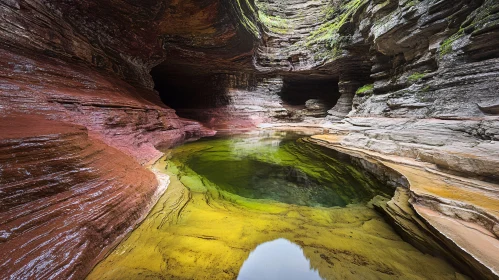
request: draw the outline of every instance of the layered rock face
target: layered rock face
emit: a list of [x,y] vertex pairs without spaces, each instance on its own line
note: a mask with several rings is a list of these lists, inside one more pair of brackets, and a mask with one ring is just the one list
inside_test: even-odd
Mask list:
[[0,278],[26,279],[57,278],[82,279],[105,253],[140,221],[166,186],[158,181],[152,173],[140,165],[153,161],[162,155],[155,147],[171,145],[191,137],[198,137],[215,133],[194,121],[179,118],[173,110],[164,105],[153,90],[149,69],[164,57],[164,52],[155,30],[155,19],[157,13],[164,10],[164,3],[126,2],[119,3],[96,1],[14,1],[0,1],[0,57],[0,138],[2,153],[0,165],[1,235]]
[[182,140],[187,135],[197,136],[211,133],[198,125],[192,125],[187,121],[178,118],[173,111],[162,104],[157,95],[150,90],[133,87],[119,79],[103,72],[99,72],[83,64],[74,63],[70,64],[55,58],[48,58],[40,59],[34,56],[13,54],[3,50],[1,55],[7,59],[2,61],[2,69],[0,74],[2,78],[2,105],[0,112],[5,115],[27,114],[84,125],[88,128],[91,134],[112,146],[116,147],[138,159],[141,164],[157,158],[161,154],[154,147],[158,145],[168,145]]
[[[287,11],[294,5],[272,2],[264,5],[272,15],[287,20],[274,22],[296,23],[293,28],[273,28],[270,32],[280,36],[263,37],[263,45],[266,41],[285,47],[278,57],[278,47],[259,48],[262,57],[275,58],[256,62],[281,71],[286,71],[337,76],[340,96],[325,123],[331,134],[342,135],[337,145],[374,152],[385,157],[400,156],[432,164],[423,167],[434,172],[445,172],[497,183],[499,148],[497,141],[499,122],[496,110],[499,99],[497,40],[497,3],[490,1],[347,1],[333,5],[332,17],[317,21],[317,26],[309,25],[309,36],[293,36],[299,11]],[[446,193],[453,178],[445,178],[445,184],[436,183],[443,190],[424,193],[412,188],[408,195],[395,197],[385,210],[399,229],[417,244],[418,232],[407,228],[419,228],[429,236],[436,237],[440,246],[452,251],[464,266],[470,267],[472,275],[493,279],[497,277],[497,264],[486,247],[497,245],[497,188],[496,184],[464,182],[462,178],[454,182],[456,195]],[[481,241],[474,244],[464,241],[471,236],[458,226],[461,222],[468,227],[477,226],[482,233],[476,235]],[[301,50],[298,67],[291,67],[295,50]],[[467,200],[456,193],[482,198],[479,200]],[[405,205],[416,210],[413,216],[399,205]],[[326,11],[329,6],[317,3]],[[312,54],[306,49],[304,45],[314,50]],[[312,9],[308,16],[317,12]],[[299,33],[306,28],[297,28]],[[479,244],[490,244],[481,248]],[[292,43],[286,46],[282,41]],[[473,189],[470,195],[467,189]]]
[[[253,58],[253,66],[260,75],[272,76],[272,80],[263,82],[256,81],[256,86],[243,83],[234,86],[246,97],[238,98],[228,93],[227,103],[204,111],[196,109],[197,115],[216,115],[225,117],[224,123],[230,123],[230,119],[249,119],[251,115],[261,121],[278,122],[303,121],[319,123],[328,128],[330,133],[342,135],[339,145],[355,149],[362,149],[382,155],[416,159],[430,164],[423,167],[437,173],[442,171],[459,176],[476,178],[482,181],[464,183],[463,178],[446,177],[440,187],[447,190],[451,181],[457,193],[483,197],[483,200],[467,200],[462,196],[435,191],[424,194],[415,190],[403,190],[383,209],[394,222],[412,220],[398,225],[401,231],[411,228],[418,228],[419,232],[408,230],[407,236],[424,238],[437,239],[431,247],[438,251],[451,251],[455,262],[473,274],[486,278],[498,277],[495,263],[478,249],[462,241],[470,236],[454,227],[460,223],[480,228],[479,237],[494,245],[498,218],[495,207],[499,162],[497,105],[499,101],[497,4],[493,1],[263,1],[257,0],[252,11],[258,31]],[[333,80],[329,93],[334,96],[328,116],[299,113],[315,102],[309,91],[289,90],[293,84],[297,89],[313,80]],[[260,84],[265,87],[273,105],[261,106],[254,111],[248,110],[247,103],[262,104]],[[295,92],[304,97],[301,104],[290,103],[289,93]],[[278,103],[285,109],[276,117],[274,109]],[[445,224],[444,219],[448,219],[456,225]]]
[[[479,108],[494,106],[497,102],[497,55],[489,50],[491,44],[497,43],[493,39],[484,46],[481,37],[486,36],[494,39],[497,34],[494,19],[497,12],[493,1],[470,1],[454,3],[438,2],[424,2],[389,8],[383,17],[379,18],[380,22],[374,22],[369,32],[377,51],[372,60],[374,64],[371,76],[374,81],[374,96],[357,107],[355,116],[378,115],[393,117],[403,116],[430,117],[449,119],[458,119],[474,117],[486,117],[489,113]],[[373,14],[372,18],[379,17],[379,12]]]
[[[325,106],[331,106],[327,120],[333,123],[343,122],[330,130],[339,133],[350,133],[351,137],[345,138],[345,143],[364,147],[380,152],[407,156],[435,163],[443,169],[487,177],[491,180],[497,180],[494,174],[498,167],[496,145],[498,126],[497,117],[498,91],[497,28],[497,4],[492,1],[462,1],[457,3],[448,1],[348,1],[341,2],[264,1],[255,1],[253,13],[259,35],[255,43],[253,64],[259,75],[272,76],[272,80],[235,83],[217,83],[222,88],[217,90],[226,103],[197,110],[197,117],[191,112],[190,116],[203,120],[213,120],[222,115],[227,119],[245,120],[244,124],[254,124],[263,121],[278,122],[311,121],[310,117],[323,117],[322,113],[306,111],[306,100],[316,99]],[[258,122],[251,121],[241,98],[234,98],[234,88],[255,104],[261,103],[261,88],[265,88],[273,105],[263,105],[253,116]],[[332,81],[322,90],[323,94],[314,96],[311,84],[318,85],[323,81]],[[279,103],[286,110],[276,116],[275,111]],[[299,103],[290,102],[292,95],[302,96]],[[245,73],[231,73],[236,77],[252,75]]]
[[[285,80],[311,81],[317,79],[337,81],[328,93],[332,96],[329,120],[336,121],[343,119],[349,112],[351,117],[399,117],[461,119],[487,117],[495,112],[497,97],[495,39],[485,42],[484,38],[495,38],[495,4],[491,1],[466,1],[455,3],[444,1],[391,1],[380,3],[376,1],[344,1],[340,2],[320,1],[265,1],[259,0],[252,3],[241,1],[236,3],[247,8],[225,11],[227,19],[236,15],[239,25],[218,21],[211,33],[191,34],[191,38],[164,36],[166,45],[183,51],[172,53],[173,61],[166,60],[158,70],[158,80],[182,69],[190,74],[181,74],[185,79],[181,88],[188,87],[191,80],[206,76],[208,72],[215,76],[230,75],[237,77],[252,76],[256,69],[258,75],[276,77]],[[258,82],[221,83],[219,78],[212,78],[209,83],[218,83],[218,93],[235,87],[259,95]],[[224,27],[236,30],[230,40],[223,36],[229,47],[225,48],[213,39],[216,31]],[[281,98],[280,102],[283,106],[290,105],[283,96],[285,90],[277,79],[272,92]],[[288,121],[302,121],[307,118],[293,118],[293,110],[288,110]],[[231,94],[226,94],[230,103],[237,105],[237,101],[230,99]],[[234,111],[220,110],[229,115],[237,115]],[[203,57],[215,58],[206,64]],[[227,105],[220,105],[211,105],[209,110]],[[248,67],[250,57],[253,53],[252,67]],[[239,48],[234,48],[234,40],[239,41]],[[207,51],[202,44],[210,44],[211,48]],[[268,82],[261,82],[262,86],[268,87]],[[269,116],[273,110],[269,107]]]
[[86,127],[54,121],[47,121],[35,116],[19,116],[2,118],[0,144],[1,155],[0,164],[0,218],[0,255],[1,265],[0,278],[4,279],[83,278],[96,263],[99,257],[103,256],[117,240],[133,227],[140,218],[144,216],[159,194],[157,180],[152,173],[144,169],[131,157],[89,136]]

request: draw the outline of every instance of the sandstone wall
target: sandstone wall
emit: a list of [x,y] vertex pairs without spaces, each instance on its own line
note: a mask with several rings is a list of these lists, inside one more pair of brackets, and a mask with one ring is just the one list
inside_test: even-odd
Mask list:
[[153,90],[149,69],[164,57],[160,38],[156,35],[154,19],[165,3],[134,1],[116,3],[111,1],[25,1],[9,0],[0,2],[0,145],[2,149],[0,163],[0,278],[31,279],[55,278],[62,279],[82,279],[100,258],[143,218],[165,186],[161,185],[152,173],[140,165],[153,161],[161,155],[156,146],[169,146],[188,138],[214,134],[196,122],[179,118],[173,110],[164,105]]
[[89,136],[86,127],[28,116],[0,118],[0,154],[0,279],[45,279],[50,278],[69,279],[82,279],[103,255],[146,214],[157,193],[158,184],[154,175],[140,166],[133,158]]

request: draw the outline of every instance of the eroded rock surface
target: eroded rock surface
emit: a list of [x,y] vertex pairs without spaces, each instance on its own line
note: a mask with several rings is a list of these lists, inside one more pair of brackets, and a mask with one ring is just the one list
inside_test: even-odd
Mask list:
[[47,58],[41,59],[31,55],[14,54],[1,49],[0,52],[5,59],[1,61],[2,67],[0,74],[2,78],[2,89],[0,113],[4,115],[17,114],[37,115],[41,118],[58,120],[85,125],[91,133],[106,143],[134,156],[141,164],[157,158],[161,155],[154,146],[172,144],[182,140],[188,136],[200,136],[212,134],[212,132],[193,122],[186,126],[186,122],[176,116],[174,111],[162,104],[157,95],[152,90],[136,88],[104,72],[99,72],[83,64],[70,63],[54,58]]
[[132,158],[94,138],[89,136],[86,127],[19,115],[14,117],[0,118],[0,149],[2,155],[0,159],[0,260],[0,279],[83,278],[103,255],[146,214],[158,196],[158,183],[153,173],[144,169]]
[[153,90],[149,70],[163,55],[163,50],[150,24],[157,10],[148,3],[140,9],[140,3],[85,2],[1,1],[0,8],[2,18],[0,24],[0,100],[2,157],[0,162],[1,232],[0,278],[26,279],[57,278],[82,279],[105,253],[140,221],[152,206],[159,191],[166,187],[141,165],[153,161],[161,156],[156,146],[168,146],[191,137],[199,137],[215,133],[194,121],[178,118],[173,110],[164,105]]
[[[359,148],[345,146],[341,144],[342,137],[323,135],[313,137],[312,142],[362,158],[376,161],[396,173],[392,177],[402,176],[406,180],[391,180],[397,188],[394,197],[388,201],[379,197],[373,199],[373,205],[387,215],[387,219],[404,238],[423,251],[431,254],[444,256],[467,274],[479,279],[497,279],[499,263],[495,257],[499,241],[495,232],[499,220],[498,203],[499,197],[497,193],[498,185],[437,172],[434,166],[404,157],[392,156]],[[367,167],[370,172],[379,176],[386,176],[386,171],[382,168],[375,169]]]

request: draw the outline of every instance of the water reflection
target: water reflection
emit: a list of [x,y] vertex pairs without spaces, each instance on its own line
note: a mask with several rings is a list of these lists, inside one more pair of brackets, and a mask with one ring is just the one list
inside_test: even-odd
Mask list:
[[304,254],[300,246],[284,238],[280,238],[275,240],[261,244],[253,251],[250,254],[248,258],[243,264],[241,268],[237,279],[241,280],[288,279],[286,280],[301,279],[322,279],[317,270],[311,268],[310,261]]
[[213,183],[221,190],[247,198],[254,199],[269,199],[285,203],[305,206],[320,207],[343,207],[349,204],[363,203],[368,201],[377,194],[385,193],[389,194],[391,190],[362,169],[350,162],[348,158],[341,158],[332,151],[310,144],[301,142],[295,134],[271,134],[233,138],[225,138],[206,141],[202,151],[179,155],[177,158],[182,160],[185,165],[197,174]]

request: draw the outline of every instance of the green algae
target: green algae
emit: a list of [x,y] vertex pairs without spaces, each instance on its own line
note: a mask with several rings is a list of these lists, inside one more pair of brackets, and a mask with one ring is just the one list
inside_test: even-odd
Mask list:
[[[481,6],[473,11],[467,18],[455,33],[451,34],[449,37],[442,41],[439,52],[441,58],[456,51],[454,48],[454,43],[468,36],[472,36],[484,32],[487,28],[487,26],[492,26],[495,24],[499,24],[499,20],[494,17],[495,13],[499,8],[499,4],[495,3],[498,2],[493,0],[484,1],[484,2]],[[452,15],[448,18],[448,22],[454,22],[455,20]]]
[[[314,54],[314,60],[320,62],[331,61],[341,56],[343,52],[342,45],[350,40],[350,36],[339,33],[342,26],[351,21],[356,12],[364,6],[369,1],[365,0],[351,0],[342,2],[334,1],[326,2],[319,12],[315,15],[317,24],[306,37],[294,42],[287,48],[290,52],[295,52],[300,50],[307,49]],[[255,2],[257,13],[258,25],[262,27],[263,29],[272,33],[285,36],[294,33],[295,29],[300,25],[300,20],[304,20],[307,16],[305,11],[298,11],[295,17],[289,17],[284,13],[272,8],[268,1],[256,0]],[[287,5],[286,1],[276,1],[273,5]]]
[[[248,150],[248,141],[228,140],[216,140],[211,142],[209,148],[203,148],[201,153],[185,153],[179,150],[176,154],[174,162],[185,165],[184,170],[189,169],[189,178],[195,178],[200,175],[207,181],[211,182],[221,191],[227,192],[248,198],[259,199],[267,199],[294,204],[312,206],[344,206],[350,203],[366,202],[373,197],[375,193],[382,192],[388,195],[390,191],[386,187],[365,174],[361,174],[360,170],[349,164],[338,160],[330,153],[334,152],[311,144],[285,140],[275,147],[258,143]],[[198,144],[186,145],[189,149],[197,149]]]
[[290,29],[290,25],[289,20],[284,19],[278,16],[274,16],[265,14],[263,11],[259,10],[258,13],[259,19],[261,23],[271,31],[275,33],[284,34],[286,34]]
[[374,88],[374,84],[368,84],[363,86],[358,89],[357,88],[356,94],[364,94],[364,93],[372,91]]
[[[348,36],[344,36],[340,34],[340,28],[351,19],[354,14],[368,1],[366,0],[353,0],[347,1],[338,6],[332,2],[331,6],[325,7],[324,12],[326,21],[322,24],[306,38],[304,46],[312,49],[316,52],[315,57],[316,60],[333,60],[341,56],[341,44],[344,40],[348,40]],[[314,48],[314,46],[320,46],[325,48]]]
[[464,34],[462,30],[460,30],[448,38],[443,41],[440,46],[440,57],[442,57],[446,55],[451,53],[453,50],[453,46],[452,46],[454,42],[461,38]]
[[256,38],[260,38],[260,31],[258,27],[258,21],[256,8],[253,1],[249,0],[237,0],[235,1],[231,1],[229,2],[233,7],[237,17],[244,28],[246,30]]
[[411,83],[413,83],[417,82],[425,77],[426,75],[425,73],[421,73],[417,72],[412,74],[408,77],[408,81]]
[[[324,279],[456,279],[456,271],[443,260],[422,253],[401,239],[384,221],[378,213],[366,206],[366,201],[376,195],[386,196],[389,190],[349,161],[348,157],[336,154],[327,149],[300,141],[288,140],[281,141],[271,137],[260,139],[220,139],[190,143],[173,149],[169,155],[158,162],[154,168],[165,171],[172,178],[168,189],[141,225],[92,271],[87,279],[235,279],[242,265],[252,250],[262,243],[280,238],[284,238],[300,246],[313,267]],[[286,203],[270,198],[250,198],[238,194],[237,185],[221,186],[231,177],[210,179],[204,172],[214,170],[199,170],[200,165],[204,167],[209,159],[215,167],[221,162],[251,161],[238,167],[252,169],[261,167],[256,162],[293,168],[313,179],[335,189],[334,183],[345,184],[352,182],[358,183],[361,188],[344,185],[338,191],[348,203],[339,207],[312,207],[298,203]],[[237,176],[237,166],[228,169],[226,164],[219,172]],[[349,179],[343,178],[344,172],[352,173]]]

